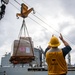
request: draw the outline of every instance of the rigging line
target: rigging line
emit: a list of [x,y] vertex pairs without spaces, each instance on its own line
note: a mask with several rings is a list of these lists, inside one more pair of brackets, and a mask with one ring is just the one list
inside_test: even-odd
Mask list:
[[[30,13],[33,15],[44,23],[48,26],[54,30],[58,33],[60,33],[52,27],[44,21],[38,17],[34,14]],[[27,4],[27,5],[31,7],[30,5],[23,0],[22,0],[23,2]],[[43,18],[45,19],[44,16]],[[38,12],[37,11],[37,13],[38,13]],[[41,17],[41,14],[40,15]]]
[[[35,22],[40,25],[47,30],[49,30],[47,28],[41,25],[41,24],[34,20],[30,17],[28,15],[29,18]],[[11,3],[9,4],[11,4],[18,10],[20,11],[18,8]],[[50,32],[52,33],[51,30]]]
[[[30,37],[28,32],[27,27],[24,19],[24,25],[26,29],[28,36],[29,38]],[[30,43],[30,45],[33,53],[34,55],[32,43],[30,39],[31,38],[28,39]]]
[[[54,30],[58,33],[61,33],[59,32],[52,27],[48,25],[50,24],[48,24],[41,19],[35,15],[33,13],[33,15],[44,23],[48,26]],[[68,38],[64,36],[64,37],[70,41],[72,43],[74,43],[70,40],[68,39],[70,38]]]
[[[50,24],[48,24],[41,19],[35,15],[33,13],[33,15],[44,23],[48,26],[54,30],[58,33],[61,33],[59,32],[52,27],[48,25]],[[70,39],[64,36],[67,40],[68,39],[70,43],[74,43],[70,40],[69,40]]]
[[18,1],[14,0],[14,1],[20,5],[21,5]]
[[[52,27],[50,26],[45,22],[35,15],[34,16],[40,20],[47,25],[57,32],[60,33]],[[30,5],[23,0],[22,0],[23,2],[27,4],[27,5],[31,7]],[[32,14],[32,13],[31,12],[31,14]],[[41,15],[40,14],[40,16],[41,16]],[[43,16],[43,18],[44,18],[44,17]]]
[[[40,13],[35,10],[35,12],[37,12],[41,17],[45,19]],[[22,0],[23,2],[27,4],[27,5],[31,7],[30,5],[23,0]]]
[[25,37],[26,35],[25,31],[27,31],[28,38],[29,36],[29,35],[26,24],[25,25],[25,20],[24,18],[22,24],[19,34],[20,37],[22,33],[22,29],[24,29],[24,33]]
[[45,22],[41,19],[35,15],[34,16],[40,20],[48,26],[54,30],[58,33],[60,33],[52,27],[50,26]]
[[[44,21],[42,20],[34,14],[30,13],[33,15],[44,23],[48,26],[50,27],[58,33],[61,33],[59,32],[52,27]],[[30,5],[23,0],[22,0],[23,2],[27,4],[27,5],[31,7]],[[37,12],[40,16],[41,16],[41,14]],[[64,36],[66,39],[68,38]],[[73,42],[69,40],[71,43]],[[45,19],[43,16],[42,17]]]
[[20,31],[18,36],[20,39],[21,33],[22,35],[23,24],[22,22],[22,25],[20,29]]
[[[54,30],[58,33],[60,33],[52,27],[50,26],[45,22],[41,19],[35,15],[31,13],[33,15],[44,23],[48,26]],[[22,0],[23,2],[27,4],[27,5],[31,7],[30,5],[23,0]],[[41,16],[38,12],[37,13]],[[44,16],[43,18],[45,19]]]
[[[16,9],[20,11],[17,7],[10,2],[11,6],[12,4]],[[41,24],[37,22],[28,16],[28,17],[38,24],[41,25]],[[46,29],[48,29],[43,26],[42,27]]]
[[[34,14],[30,13],[33,15],[44,23],[50,27],[58,33],[61,33],[59,32],[52,27],[44,21],[38,17]],[[27,4],[27,5],[31,7],[30,5],[23,0],[22,0],[23,2]],[[20,2],[19,4],[16,0],[13,1],[16,1],[20,6]],[[45,19],[44,16],[43,18]],[[38,12],[37,11],[37,13],[38,13]],[[40,16],[41,16],[41,15],[40,14]]]
[[[23,2],[27,4],[27,5],[31,7],[30,5],[23,0],[22,0]],[[36,17],[46,24],[45,22],[36,16],[34,15]],[[20,5],[21,5],[18,1],[14,0],[16,2]],[[40,14],[40,16],[41,16],[41,15]],[[44,17],[43,16],[43,18],[44,18]],[[52,28],[52,27],[51,26],[51,28]]]
[[[42,27],[47,30],[48,30],[48,29],[36,21],[30,17],[29,18]],[[52,33],[50,30],[49,31]]]
[[29,18],[35,22],[40,25],[44,28],[46,29],[48,28],[46,28],[36,21],[30,17]]
[[30,5],[23,0],[22,0],[23,2],[27,4],[27,5],[31,7]]
[[[24,23],[24,25],[27,32],[27,34],[29,38],[29,33],[28,33],[28,29],[27,29],[26,22]],[[25,21],[25,20],[24,20]]]
[[17,7],[10,2],[8,2],[18,10],[20,11]]
[[[24,34],[26,37],[26,28],[24,23]],[[25,21],[25,20],[24,19],[24,21]]]
[[[59,33],[59,32],[54,29],[54,28],[50,26],[45,22],[35,15],[34,16],[40,20],[47,25],[54,30]],[[31,7],[30,5],[23,0],[22,0],[23,2],[27,4],[27,5]],[[33,15],[32,12],[31,14]],[[17,3],[18,3],[18,2],[17,1]],[[37,13],[38,13],[38,12],[37,11]],[[41,16],[41,15],[40,14],[40,16]],[[43,16],[43,18],[44,18],[44,17]]]
[[[39,23],[37,22],[31,18],[33,21],[40,25],[46,29],[48,28],[46,28]],[[49,24],[46,23],[42,20],[36,16],[34,17],[36,17],[46,24],[47,25]],[[51,27],[53,29],[57,32],[59,33],[59,32],[55,30],[55,29]],[[20,5],[16,0],[13,1],[15,1]],[[69,40],[71,43],[73,42]],[[52,33],[51,30],[50,32]],[[64,37],[67,39],[65,36]],[[13,6],[14,6],[14,5],[13,4]],[[30,18],[30,17],[29,16],[29,18]]]

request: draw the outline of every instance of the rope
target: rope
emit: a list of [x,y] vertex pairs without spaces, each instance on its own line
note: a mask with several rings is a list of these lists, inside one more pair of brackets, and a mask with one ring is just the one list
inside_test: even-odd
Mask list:
[[[24,29],[24,35],[25,33],[25,29],[27,32],[28,37],[30,37],[28,32],[27,27],[25,21],[25,19],[23,19],[23,21],[20,31],[19,36],[21,36],[23,27]],[[32,42],[30,38],[28,38],[29,42],[30,42],[30,46],[33,54],[34,56],[33,45],[32,47]],[[17,48],[15,54],[16,57],[17,53],[17,52],[19,48],[20,44],[20,39],[22,38],[19,38],[19,40]],[[25,36],[26,38],[26,35]]]
[[17,48],[15,54],[16,57],[17,53],[17,52],[19,48],[20,42],[20,37],[22,33],[22,30],[24,26],[24,19],[23,21],[19,34],[19,40]]
[[[32,42],[30,38],[28,38],[29,42],[30,42],[30,46],[33,53],[34,56],[33,45],[32,47]],[[27,29],[26,23],[24,23],[28,36],[29,37],[30,37]],[[24,20],[24,22],[25,22],[25,21]]]
[[18,10],[20,11],[15,5],[10,2],[8,2]]
[[25,30],[24,23],[24,19],[23,21],[19,34],[19,38],[21,36],[23,27],[24,27],[24,36],[25,34]]
[[[58,33],[60,33],[60,32],[56,30],[44,21],[38,17],[34,14],[30,13],[33,15],[45,24],[49,27],[51,28]],[[23,0],[22,0],[23,2],[27,4],[27,5],[31,7],[30,5]],[[72,43],[74,43],[70,40],[68,39],[70,38],[68,38],[64,36],[64,37],[70,41]],[[41,16],[41,14],[36,11],[38,14],[45,19],[43,16]]]
[[[54,30],[58,33],[61,33],[59,32],[52,27],[50,26],[45,22],[35,15],[34,16],[40,20],[45,24]],[[48,30],[46,27],[42,26],[42,25],[31,18],[29,16],[29,18],[35,22],[40,25],[44,28]],[[73,42],[69,40],[72,44],[73,44]],[[64,36],[67,40],[68,38]],[[13,0],[15,1],[17,0]],[[22,1],[23,1],[24,0],[22,0]],[[26,3],[26,2],[25,1],[25,3]]]
[[[47,28],[42,25],[41,24],[30,17],[28,17],[40,26],[47,30],[49,30]],[[49,31],[52,33],[50,30]]]
[[14,1],[20,5],[21,5],[18,1],[14,0]]
[[[47,25],[58,33],[60,33],[52,27],[50,26],[45,22],[35,15],[34,16],[44,23],[45,24]],[[27,5],[31,7],[30,5],[23,0],[22,0],[23,2],[27,4]],[[41,16],[37,11],[36,12]],[[34,15],[32,13],[30,14]],[[45,19],[43,16],[42,17]]]

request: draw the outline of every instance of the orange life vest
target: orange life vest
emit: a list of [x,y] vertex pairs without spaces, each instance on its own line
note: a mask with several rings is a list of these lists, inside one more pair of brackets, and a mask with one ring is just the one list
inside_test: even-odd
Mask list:
[[57,52],[47,52],[46,55],[46,61],[48,65],[48,74],[51,75],[57,75],[64,74],[65,73],[66,75],[67,71],[67,65],[65,59],[64,59],[62,50],[61,50]]

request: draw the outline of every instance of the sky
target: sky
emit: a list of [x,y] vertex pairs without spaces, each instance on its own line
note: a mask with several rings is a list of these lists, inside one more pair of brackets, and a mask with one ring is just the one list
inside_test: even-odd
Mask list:
[[[18,1],[16,2],[14,1],[16,0],[12,0],[9,0],[9,2],[6,6],[5,14],[3,18],[0,21],[0,58],[5,55],[6,51],[7,53],[12,52],[13,48],[13,41],[17,39],[18,39],[18,37],[22,23],[23,20],[20,16],[18,20],[15,13],[20,13],[20,6],[21,8],[20,4],[23,3],[25,3],[29,8],[33,7],[35,11],[35,13],[34,15],[32,11],[25,20],[26,25],[28,30],[29,36],[32,37],[33,43],[34,43],[34,47],[38,47],[41,46],[45,51],[45,49],[48,45],[48,43],[52,35],[53,34],[58,37],[59,37],[60,33],[62,34],[64,39],[69,43],[72,48],[72,51],[70,52],[71,56],[71,63],[74,64],[75,64],[75,50],[74,52],[75,48],[75,33],[74,35],[75,31],[75,0],[17,0],[15,1]],[[65,46],[63,44],[61,41],[60,41],[61,43],[60,48]],[[66,59],[68,58],[66,55]],[[17,2],[19,2],[18,4]],[[1,6],[1,2],[0,4]]]

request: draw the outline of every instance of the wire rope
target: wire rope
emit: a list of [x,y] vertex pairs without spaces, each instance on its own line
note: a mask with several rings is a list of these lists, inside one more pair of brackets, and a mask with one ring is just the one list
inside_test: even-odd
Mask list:
[[[44,21],[40,18],[36,16],[37,15],[30,13],[33,15],[45,24],[49,27],[51,28],[58,33],[61,33],[55,29]],[[68,39],[70,43],[71,41],[72,45],[74,43],[70,40],[69,40],[70,39],[64,36],[67,40]],[[22,0],[23,2],[27,4],[27,5],[31,7],[30,5],[23,0]],[[39,15],[45,19],[43,16],[42,16],[36,11]]]
[[[59,32],[52,27],[44,21],[35,15],[33,15],[45,24],[54,30],[58,33],[61,33]],[[35,20],[28,16],[29,18],[35,22],[40,25],[44,28],[48,30],[48,29],[36,21]],[[67,39],[73,44],[73,42],[69,40],[68,38],[64,36],[66,39]],[[20,2],[19,4],[16,0],[13,1],[17,2],[20,6]],[[21,0],[24,2],[28,5],[24,0]],[[12,3],[11,4],[17,9]],[[29,6],[30,6],[30,5],[29,4]],[[40,16],[41,16],[41,15],[40,14]],[[52,33],[52,32],[51,31],[51,33]]]

